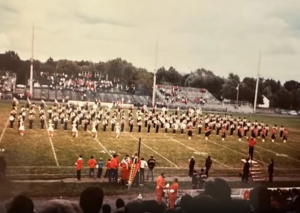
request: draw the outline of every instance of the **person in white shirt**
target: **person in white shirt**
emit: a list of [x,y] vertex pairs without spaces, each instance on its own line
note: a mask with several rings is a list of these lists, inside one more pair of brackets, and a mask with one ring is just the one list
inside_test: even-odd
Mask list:
[[144,172],[146,167],[148,167],[147,161],[144,160],[144,158],[141,158],[140,169],[140,183],[143,183],[145,179],[145,172]]

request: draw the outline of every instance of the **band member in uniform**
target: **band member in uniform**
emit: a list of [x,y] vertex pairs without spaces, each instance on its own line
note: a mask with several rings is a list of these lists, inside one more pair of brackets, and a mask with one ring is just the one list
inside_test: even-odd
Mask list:
[[118,139],[120,135],[121,129],[119,123],[116,123],[116,138]]
[[74,137],[78,137],[78,134],[77,125],[78,124],[74,123],[72,125],[72,136]]
[[131,133],[133,130],[133,120],[132,118],[129,122],[130,130]]
[[48,118],[51,119],[52,119],[52,109],[51,107],[48,111]]
[[276,133],[277,131],[275,127],[272,128],[271,136],[272,142],[274,142],[276,138]]
[[22,120],[20,123],[19,130],[19,134],[22,136],[24,136],[25,130],[24,122]]
[[84,131],[87,131],[88,123],[89,123],[88,119],[85,118],[83,121],[84,123]]
[[58,126],[58,121],[59,119],[57,114],[56,112],[54,117],[53,115],[53,119],[54,125],[53,123],[54,129],[55,130],[57,130]]
[[10,128],[13,128],[14,123],[15,119],[14,115],[12,113],[9,118],[10,126]]
[[284,137],[283,136],[284,128],[282,125],[279,130],[280,132],[280,138]]
[[208,140],[209,137],[211,132],[211,129],[208,125],[205,129],[205,140]]
[[288,133],[287,129],[284,129],[283,134],[283,142],[286,143]]
[[42,114],[41,113],[40,118],[41,129],[44,129],[45,120],[45,116],[46,115]]
[[103,122],[103,131],[106,131],[107,121],[104,117]]
[[243,130],[244,130],[242,126],[241,125],[238,129],[238,134],[239,140],[240,142],[243,135]]
[[223,141],[224,141],[226,137],[226,127],[223,127],[221,131],[222,142]]
[[49,137],[53,137],[54,127],[53,129],[54,124],[50,121],[52,120],[49,120],[49,124],[48,131]]
[[164,131],[167,135],[168,132],[169,127],[170,129],[170,123],[168,122],[167,121],[164,125]]
[[175,134],[178,128],[178,125],[175,121],[173,124],[173,134]]
[[263,127],[261,132],[262,142],[265,142],[266,135],[266,131],[265,127]]
[[202,126],[202,122],[200,120],[198,123],[198,134],[201,134]]
[[137,124],[138,126],[138,131],[140,134],[141,130],[142,123],[140,119]]
[[121,132],[125,131],[124,130],[125,123],[125,119],[123,117],[121,120]]
[[34,115],[30,114],[32,115],[29,115],[29,129],[32,129],[33,125]]
[[68,121],[68,115],[67,115],[63,117],[65,118],[63,120],[64,124],[64,129],[66,132],[67,128],[69,119]]
[[93,123],[92,126],[92,131],[91,129],[92,135],[93,138],[97,138],[97,131],[95,125],[95,123]]
[[157,120],[155,126],[156,124],[155,129],[156,127],[156,133],[160,132],[159,131],[160,124],[159,120]]
[[111,130],[112,132],[116,131],[114,130],[115,126],[115,122],[116,122],[114,117],[112,117],[111,122]]
[[191,140],[192,135],[192,131],[193,127],[191,124],[188,128],[188,139]]
[[150,119],[148,120],[147,133],[150,133],[151,125],[152,121]]

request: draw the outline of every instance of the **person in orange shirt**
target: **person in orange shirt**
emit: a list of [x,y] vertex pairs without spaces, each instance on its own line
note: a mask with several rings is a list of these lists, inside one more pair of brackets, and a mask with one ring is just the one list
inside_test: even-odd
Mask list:
[[160,173],[162,174],[157,178],[156,184],[156,188],[157,202],[160,203],[162,202],[163,190],[166,188],[165,179],[164,173]]
[[106,170],[104,178],[109,178],[110,176],[111,162],[109,158],[106,164]]
[[93,156],[92,155],[88,162],[89,170],[89,177],[92,178],[92,177],[95,178],[95,168],[97,163]]
[[77,180],[80,181],[81,179],[81,175],[82,163],[83,159],[82,161],[82,155],[79,155],[79,157],[77,161],[75,162],[77,174]]
[[110,174],[109,178],[109,182],[112,182],[112,180],[115,182],[119,181],[118,180],[118,169],[119,165],[117,155],[115,155],[110,159],[111,165]]
[[173,183],[169,188],[169,206],[170,208],[174,208],[175,206],[175,202],[177,198],[178,189],[179,187],[178,183],[178,179],[176,178],[175,178]]

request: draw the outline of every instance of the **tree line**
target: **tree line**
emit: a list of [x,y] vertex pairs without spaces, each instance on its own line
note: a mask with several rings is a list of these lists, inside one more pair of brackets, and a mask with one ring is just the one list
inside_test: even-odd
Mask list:
[[[157,78],[157,84],[167,84],[177,86],[201,88],[205,88],[219,100],[221,101],[225,99],[233,100],[237,100],[237,88],[239,92],[239,101],[246,101],[254,104],[256,81],[255,78],[246,77],[242,79],[236,74],[230,73],[227,78],[215,75],[212,71],[201,68],[194,70],[187,74],[182,74],[173,67],[168,68],[162,67],[157,70],[156,76]],[[90,61],[73,61],[64,59],[57,61],[50,57],[45,63],[38,60],[34,60],[33,65],[34,69],[33,78],[38,79],[41,72],[46,72],[51,74],[60,73],[64,73],[70,76],[86,71],[95,71],[104,76],[108,75],[109,79],[118,78],[124,85],[141,84],[151,95],[153,80],[153,73],[143,68],[136,67],[130,63],[120,58],[113,59],[105,62],[101,61],[94,63]],[[282,83],[273,79],[269,79],[259,78],[258,93],[257,104],[263,104],[263,95],[270,100],[270,107],[276,108],[293,109],[300,109],[300,83],[293,80]],[[15,51],[8,51],[0,55],[0,71],[10,71],[17,74],[17,83],[25,85],[30,75],[30,60],[22,60]]]

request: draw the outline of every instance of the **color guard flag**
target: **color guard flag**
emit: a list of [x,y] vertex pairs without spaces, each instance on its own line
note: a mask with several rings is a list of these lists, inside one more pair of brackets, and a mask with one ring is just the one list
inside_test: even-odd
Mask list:
[[54,101],[55,105],[56,105],[60,106],[59,102],[55,99]]
[[30,102],[29,98],[27,98],[27,101],[30,106],[31,104],[31,100]]
[[19,103],[17,99],[14,97],[13,98],[13,102],[17,105]]
[[44,101],[43,99],[42,102],[44,105],[45,106],[47,107],[47,105]]

